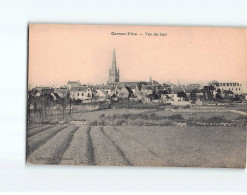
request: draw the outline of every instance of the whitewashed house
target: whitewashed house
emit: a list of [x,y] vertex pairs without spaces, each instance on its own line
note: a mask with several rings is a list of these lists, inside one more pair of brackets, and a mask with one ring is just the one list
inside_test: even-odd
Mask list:
[[90,100],[92,99],[92,95],[93,93],[91,88],[87,86],[82,86],[78,87],[72,87],[70,90],[70,98],[74,100],[82,100],[82,101],[86,100]]

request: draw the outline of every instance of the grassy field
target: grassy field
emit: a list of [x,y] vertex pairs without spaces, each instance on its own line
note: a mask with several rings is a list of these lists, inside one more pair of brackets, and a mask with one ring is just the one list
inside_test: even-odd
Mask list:
[[99,110],[91,112],[81,113],[75,113],[71,116],[71,120],[85,120],[90,122],[95,120],[96,119],[100,118],[100,116],[104,114],[106,116],[111,116],[115,114],[136,114],[146,112],[149,110],[145,109],[105,109],[103,110]]
[[174,111],[170,111],[166,110],[154,112],[158,115],[161,116],[169,116],[176,113],[177,114],[181,114],[183,118],[187,119],[192,118],[199,118],[203,117],[207,119],[207,118],[214,117],[218,117],[225,116],[223,117],[230,120],[235,119],[240,116],[239,114],[227,111],[223,111],[219,112],[215,111],[209,112],[204,112],[206,111],[201,112],[200,110],[196,110],[196,111],[191,109],[190,111],[189,108],[186,112],[178,110]]
[[[221,167],[244,168],[246,161],[245,157],[246,151],[246,131],[247,117],[240,114],[232,112],[233,109],[244,111],[244,106],[241,110],[239,107],[230,108],[222,107],[194,107],[183,109],[175,109],[171,106],[163,110],[151,109],[108,109],[79,113],[74,113],[65,120],[72,121],[84,121],[88,122],[86,126],[67,123],[62,125],[45,123],[32,123],[28,125],[27,134],[27,162],[33,164],[55,164],[72,165],[129,166],[161,166],[192,167]],[[207,126],[198,125],[198,122]]]
[[[120,127],[88,127],[62,126],[52,127],[45,130],[38,127],[40,131],[35,131],[36,133],[27,138],[27,162],[33,164],[66,164],[79,165],[122,166],[126,165],[131,166],[171,166],[182,167],[186,166],[191,167],[228,167],[241,168],[245,167],[246,139],[246,131],[245,127],[238,128],[228,127],[224,128],[214,127],[137,127],[130,126]],[[34,131],[34,127],[27,132]]]

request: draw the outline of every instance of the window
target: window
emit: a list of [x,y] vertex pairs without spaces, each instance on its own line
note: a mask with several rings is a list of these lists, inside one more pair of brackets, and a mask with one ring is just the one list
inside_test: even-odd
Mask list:
[[229,86],[229,84],[226,85]]
[[85,94],[82,93],[81,95],[83,96]]
[[240,91],[240,88],[239,89]]
[[236,90],[238,90],[237,87]]
[[79,93],[77,93],[77,96],[79,96]]

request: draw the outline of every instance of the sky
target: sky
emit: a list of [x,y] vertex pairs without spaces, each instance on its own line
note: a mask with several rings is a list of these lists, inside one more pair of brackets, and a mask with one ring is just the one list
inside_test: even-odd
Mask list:
[[[79,80],[83,84],[99,84],[106,83],[108,78],[108,71],[112,62],[113,50],[115,47],[117,64],[120,70],[120,81],[148,81],[150,77],[160,83],[169,81],[176,84],[179,82],[182,84],[191,83],[205,83],[212,80],[216,80],[220,82],[241,82],[245,88],[247,85],[247,28],[187,27],[143,26],[97,25],[78,25],[46,24],[29,24],[29,65],[28,72],[30,86],[56,86],[65,85],[68,80]],[[137,33],[137,35],[127,35],[128,32]],[[114,35],[117,33],[125,33],[125,35]],[[158,33],[156,37],[154,33]],[[159,36],[161,32],[163,36]]]

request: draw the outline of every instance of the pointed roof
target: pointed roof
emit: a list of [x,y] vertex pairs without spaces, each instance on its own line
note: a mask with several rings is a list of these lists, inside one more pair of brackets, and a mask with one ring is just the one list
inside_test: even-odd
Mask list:
[[113,53],[112,66],[112,70],[117,71],[116,60],[115,49],[114,47]]
[[54,93],[61,94],[66,94],[68,90],[66,89],[56,88],[54,91]]
[[100,90],[106,97],[110,97],[110,96],[105,90],[100,87],[95,91]]

